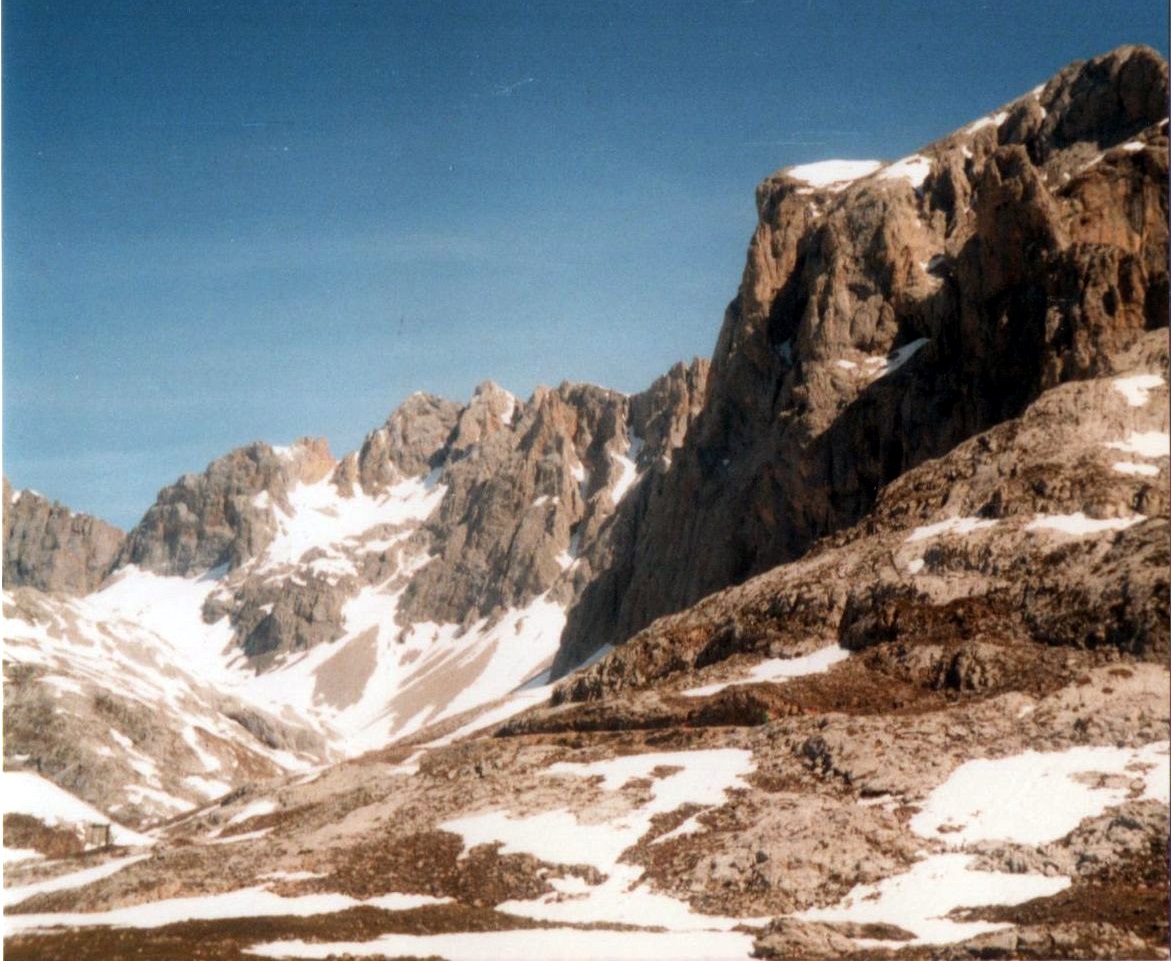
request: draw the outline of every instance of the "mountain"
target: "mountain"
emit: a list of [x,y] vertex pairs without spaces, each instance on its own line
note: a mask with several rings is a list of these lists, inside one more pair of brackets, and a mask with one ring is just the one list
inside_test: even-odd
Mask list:
[[[164,489],[133,531],[108,541],[101,588],[75,599],[56,572],[75,570],[90,541],[60,539],[34,556],[25,530],[48,509],[36,495],[12,495],[16,536],[6,541],[6,569],[24,570],[31,556],[46,559],[35,575],[14,579],[9,593],[5,756],[34,758],[51,781],[136,828],[267,777],[368,750],[441,723],[458,728],[468,712],[493,704],[550,668],[569,604],[591,577],[589,551],[600,528],[641,476],[661,470],[700,405],[707,367],[678,365],[642,393],[631,397],[585,384],[539,390],[527,404],[486,382],[465,406],[418,394],[411,397],[353,453],[337,462],[323,440],[303,439],[284,449],[260,443],[239,449]],[[102,523],[87,518],[72,524],[101,546]],[[151,718],[161,704],[171,712]]]
[[[780,170],[757,189],[758,224],[711,363],[679,364],[639,395],[568,383],[523,402],[488,382],[464,405],[417,393],[341,461],[320,441],[244,447],[168,487],[124,540],[82,523],[75,538],[41,537],[46,512],[6,493],[5,844],[10,850],[6,951],[12,958],[440,956],[446,958],[1161,958],[1166,940],[1171,555],[1168,538],[1167,64],[1146,48],[1124,48],[1070,67],[1010,104],[897,162],[834,161]],[[76,828],[112,816],[114,848],[86,844]]]
[[684,608],[710,593],[804,554],[816,541],[863,520],[886,483],[984,430],[1021,415],[1044,391],[1064,383],[1110,372],[1145,330],[1167,326],[1166,138],[1166,65],[1150,51],[1133,49],[1070,67],[1022,98],[891,165],[832,163],[793,168],[768,178],[756,191],[759,220],[737,297],[728,309],[713,359],[707,403],[660,486],[628,524],[633,532],[571,613],[558,669],[566,668],[598,645],[622,640],[660,615]]
[[3,484],[4,530],[3,582],[6,587],[28,586],[44,591],[84,594],[96,588],[114,568],[123,540],[122,531],[97,518],[82,514],[75,514],[59,504],[53,503],[34,491],[14,491],[5,479]]

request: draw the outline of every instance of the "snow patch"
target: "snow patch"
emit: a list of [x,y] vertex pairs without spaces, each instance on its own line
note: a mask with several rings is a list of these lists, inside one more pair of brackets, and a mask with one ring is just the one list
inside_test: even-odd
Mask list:
[[[6,909],[35,895],[83,887],[113,875],[138,862],[152,856],[147,853],[113,860],[91,868],[23,886],[4,888],[2,897],[3,905]],[[4,923],[6,936],[16,930],[23,930],[22,920],[36,915],[15,915],[5,912]],[[47,917],[60,917],[57,915],[50,915]]]
[[438,505],[446,492],[446,486],[437,483],[437,477],[433,471],[428,477],[415,477],[402,481],[375,498],[359,492],[349,497],[343,496],[328,478],[314,484],[299,484],[288,494],[289,512],[278,508],[274,513],[279,532],[256,564],[261,569],[281,564],[296,564],[310,548],[326,548],[362,534],[379,525],[403,526],[424,521]]
[[[1005,840],[1028,844],[1050,843],[1066,835],[1083,821],[1129,799],[1130,787],[1095,787],[1085,777],[1094,774],[1129,774],[1143,785],[1143,796],[1166,802],[1171,776],[1168,741],[1137,748],[1075,747],[1062,752],[1028,752],[1004,758],[974,760],[962,765],[926,798],[909,826],[921,836],[934,837],[952,849],[983,840]],[[1014,904],[1059,893],[1070,885],[1070,878],[973,870],[974,855],[951,851],[925,857],[908,871],[873,884],[857,886],[836,906],[807,910],[795,916],[804,920],[893,923],[915,934],[914,944],[942,944],[960,940],[1009,926],[986,922],[953,922],[945,916],[955,908]],[[858,947],[889,947],[889,943],[858,938]]]
[[[806,910],[795,915],[798,919],[814,921],[894,924],[913,933],[916,939],[898,945],[949,943],[1010,926],[989,922],[955,922],[944,917],[954,909],[992,904],[1013,905],[1058,893],[1070,885],[1070,878],[970,870],[974,855],[951,853],[929,856],[913,865],[910,870],[877,883],[857,886],[837,905]],[[890,947],[890,943],[858,939],[859,947]]]
[[745,677],[739,680],[719,683],[682,691],[682,696],[695,697],[709,696],[732,686],[758,682],[782,682],[788,679],[826,672],[832,666],[849,657],[849,651],[837,645],[831,645],[802,657],[768,659],[754,666]]
[[1003,840],[1026,844],[1042,844],[1061,839],[1081,822],[1129,799],[1129,786],[1097,787],[1085,781],[1085,774],[1129,774],[1145,783],[1143,796],[1166,801],[1171,775],[1167,742],[1157,742],[1141,748],[1075,747],[1059,752],[1029,752],[998,759],[977,759],[959,766],[944,783],[932,791],[910,823],[912,830],[925,837],[940,837],[950,848],[985,840]]
[[517,398],[509,392],[501,390],[506,396],[507,402],[507,406],[499,415],[501,423],[507,427],[511,426],[518,404]]
[[868,358],[865,362],[873,379],[879,379],[888,375],[897,370],[907,362],[930,341],[926,338],[919,338],[893,351],[886,358]]
[[961,132],[970,135],[975,133],[990,126],[994,126],[999,127],[1007,119],[1008,113],[1004,110],[994,115],[986,116],[964,127]]
[[439,827],[460,834],[467,849],[482,843],[501,843],[501,853],[528,853],[553,863],[593,865],[607,876],[599,885],[583,886],[579,880],[550,880],[556,892],[531,901],[509,901],[497,907],[503,912],[558,923],[612,922],[642,926],[651,918],[655,925],[671,931],[726,931],[742,923],[764,923],[764,919],[741,919],[698,915],[685,903],[654,892],[640,884],[642,868],[618,862],[622,854],[648,832],[655,815],[673,811],[686,804],[709,806],[723,804],[728,790],[746,785],[742,778],[754,769],[750,752],[733,749],[631,755],[592,763],[558,763],[546,769],[546,775],[602,779],[601,790],[616,791],[632,780],[651,779],[651,799],[634,809],[606,821],[582,823],[571,811],[559,809],[516,818],[499,809],[451,820]]
[[225,782],[190,774],[182,779],[184,784],[209,800],[221,797],[232,790],[231,785]]
[[878,175],[878,179],[883,180],[904,179],[916,190],[920,190],[931,171],[931,160],[919,154],[914,154],[893,163],[884,168]]
[[50,687],[54,688],[59,693],[70,693],[80,695],[84,695],[84,690],[81,685],[71,678],[57,675],[45,675],[38,680]]
[[633,435],[625,453],[612,455],[619,469],[619,474],[611,492],[612,501],[616,505],[622,501],[639,476],[637,464],[638,458],[645,445],[643,439]]
[[43,859],[44,855],[37,851],[32,849],[4,848],[0,848],[0,860],[4,865],[9,864],[33,860]]
[[1112,469],[1121,474],[1152,477],[1158,475],[1159,469],[1153,465],[1136,463],[1127,461],[1119,461],[1112,464]]
[[[425,905],[447,903],[450,899],[421,895],[389,894],[365,900],[359,900],[340,893],[322,893],[283,898],[262,885],[224,893],[158,900],[102,912],[12,915],[4,916],[7,933],[57,926],[73,927],[120,926],[148,929],[191,920],[217,920],[248,917],[289,916],[303,917],[334,913],[362,906],[371,906],[400,911]],[[141,857],[114,863],[118,871]]]
[[1171,435],[1166,432],[1150,431],[1146,432],[1131,432],[1127,439],[1121,442],[1111,442],[1104,445],[1109,449],[1113,449],[1147,458],[1155,458],[1168,457],[1171,452]]
[[832,159],[788,168],[782,172],[792,179],[798,180],[815,187],[836,187],[841,190],[849,183],[873,173],[882,166],[881,162],[872,160],[848,160]]
[[1092,535],[1112,531],[1124,530],[1146,519],[1144,515],[1135,515],[1125,518],[1111,518],[1097,519],[1088,517],[1080,511],[1073,514],[1061,515],[1048,515],[1038,514],[1025,530],[1052,530],[1076,536]]
[[964,536],[977,530],[986,529],[996,525],[997,521],[993,519],[984,519],[973,517],[952,517],[936,523],[915,528],[905,541],[909,543],[915,543],[949,533]]
[[0,803],[4,814],[17,813],[35,817],[48,826],[75,826],[87,823],[110,824],[112,843],[120,845],[153,845],[155,839],[113,822],[110,816],[34,772],[5,770],[0,775],[2,799]]
[[229,819],[227,825],[235,825],[251,819],[273,813],[278,809],[277,803],[269,798],[251,802]]
[[706,932],[668,933],[636,931],[586,930],[571,928],[532,929],[428,935],[384,935],[371,941],[326,943],[295,940],[265,942],[248,948],[247,953],[279,958],[321,959],[343,955],[388,957],[407,956],[438,956],[450,961],[483,961],[487,958],[505,958],[515,961],[659,961],[668,958],[678,961],[744,961],[752,953],[752,935],[732,932]]
[[1142,407],[1148,403],[1150,392],[1163,385],[1165,381],[1161,375],[1155,374],[1141,374],[1112,380],[1113,385],[1126,399],[1129,406],[1136,407]]

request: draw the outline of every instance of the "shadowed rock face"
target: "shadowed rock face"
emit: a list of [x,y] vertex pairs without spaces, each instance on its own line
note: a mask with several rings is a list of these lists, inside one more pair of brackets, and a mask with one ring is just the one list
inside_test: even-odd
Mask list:
[[1108,373],[1145,330],[1167,325],[1167,66],[1146,48],[1123,48],[1087,63],[1073,65],[997,114],[922,149],[916,158],[853,181],[815,186],[781,170],[756,191],[759,217],[739,293],[728,309],[715,353],[705,406],[669,469],[615,520],[628,530],[570,615],[556,669],[565,671],[602,644],[622,641],[657,616],[686,607],[709,593],[802,555],[818,539],[856,523],[871,509],[884,485],[973,435],[1020,414],[1042,392],[1062,383]]
[[84,594],[96,588],[112,569],[124,538],[123,532],[101,520],[84,514],[76,514],[32,491],[14,491],[5,477],[3,484],[4,506],[4,548],[3,581],[6,589],[28,586],[44,591]]

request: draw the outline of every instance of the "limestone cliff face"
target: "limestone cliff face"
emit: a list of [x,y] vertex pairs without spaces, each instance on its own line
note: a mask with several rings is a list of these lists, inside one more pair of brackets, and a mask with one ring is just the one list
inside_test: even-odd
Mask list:
[[346,457],[338,468],[337,479],[339,487],[351,493],[355,485],[372,494],[380,492],[403,478],[425,473],[436,465],[432,461],[443,449],[461,414],[461,405],[424,393],[415,393],[392,413],[384,426],[368,435],[359,451]]
[[96,588],[112,569],[124,539],[122,531],[97,518],[72,512],[32,491],[14,491],[5,477],[3,484],[4,508],[4,545],[3,582],[6,589],[28,586],[44,591],[84,594]]
[[162,490],[142,520],[128,535],[117,565],[134,564],[156,573],[186,575],[226,565],[232,569],[262,551],[276,533],[270,503],[287,507],[287,492],[296,482],[314,483],[328,476],[337,466],[324,439],[303,439],[288,448],[275,448],[260,442],[235,450],[210,464],[203,474],[188,474]]
[[852,179],[830,167],[780,171],[757,189],[758,222],[738,295],[728,309],[713,360],[707,402],[669,470],[627,507],[629,535],[570,615],[558,667],[565,670],[603,643],[621,641],[655,618],[805,553],[817,539],[860,521],[886,483],[979,432],[1020,414],[1040,393],[1061,383],[1109,373],[1144,330],[1167,325],[1167,66],[1152,50],[1126,47],[1063,71],[1042,87],[912,156]]
[[442,456],[447,493],[426,526],[437,557],[413,578],[405,598],[402,620],[466,621],[522,606],[537,596],[551,591],[556,600],[569,603],[592,578],[617,505],[624,503],[677,447],[700,404],[708,365],[697,360],[689,369],[679,364],[644,392],[631,397],[589,385],[564,384],[555,390],[540,388],[526,405],[502,403],[497,389],[479,391],[462,414]]

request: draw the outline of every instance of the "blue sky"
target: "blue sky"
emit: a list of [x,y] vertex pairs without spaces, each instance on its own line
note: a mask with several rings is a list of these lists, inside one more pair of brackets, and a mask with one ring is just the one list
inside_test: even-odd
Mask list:
[[640,389],[677,359],[710,354],[754,224],[753,191],[758,180],[781,166],[831,157],[896,158],[1031,88],[1067,63],[1127,43],[1147,43],[1166,53],[1167,14],[1164,0],[995,2],[818,0],[459,2],[12,0],[3,4],[4,471],[13,482],[128,527],[142,515],[158,488],[242,443],[324,434],[340,456],[417,388],[464,400],[487,377],[526,397],[537,384],[582,379],[629,391]]

